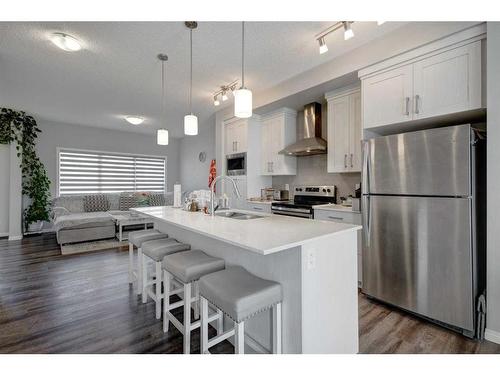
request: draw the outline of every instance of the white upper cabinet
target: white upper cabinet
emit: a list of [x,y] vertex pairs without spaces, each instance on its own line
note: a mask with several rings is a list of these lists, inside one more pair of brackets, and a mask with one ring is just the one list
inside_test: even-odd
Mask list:
[[414,119],[424,118],[467,110],[481,107],[481,42],[476,42],[421,60],[413,65],[414,77]]
[[240,119],[225,124],[225,154],[228,155],[230,154],[247,152],[247,128],[248,124],[246,119]]
[[391,70],[371,77],[364,80],[362,84],[364,127],[367,128],[411,120],[412,116],[410,105],[413,92],[413,70],[411,64]]
[[328,144],[327,169],[329,173],[353,172],[357,172],[361,171],[361,141],[362,137],[361,130],[361,97],[359,87],[351,88],[326,94],[328,114],[327,116],[328,132]]
[[486,37],[484,25],[479,25],[410,51],[361,70],[359,76],[362,82],[362,120],[364,129],[407,122],[482,108],[483,102],[481,85],[482,81],[481,71],[482,39]]
[[295,156],[282,155],[278,152],[296,141],[296,120],[297,112],[288,108],[284,108],[262,116],[261,131],[261,174],[270,176],[277,175],[296,175],[297,162]]

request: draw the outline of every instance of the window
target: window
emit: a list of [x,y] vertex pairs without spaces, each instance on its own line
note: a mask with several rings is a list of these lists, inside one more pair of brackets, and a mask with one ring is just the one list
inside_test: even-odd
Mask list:
[[58,196],[87,193],[134,191],[145,191],[164,192],[166,183],[166,165],[164,157],[110,153],[95,151],[64,149],[58,149]]

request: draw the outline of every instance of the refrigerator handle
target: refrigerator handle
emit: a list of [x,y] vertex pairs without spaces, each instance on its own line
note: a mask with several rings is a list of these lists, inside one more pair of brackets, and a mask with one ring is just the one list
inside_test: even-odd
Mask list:
[[368,194],[370,190],[369,189],[369,169],[368,171],[369,165],[369,141],[363,141],[362,144],[363,155],[362,172],[362,182],[361,186],[362,194]]
[[363,228],[362,228],[364,247],[369,248],[370,246],[370,237],[371,217],[370,196],[365,194],[362,198],[362,224]]

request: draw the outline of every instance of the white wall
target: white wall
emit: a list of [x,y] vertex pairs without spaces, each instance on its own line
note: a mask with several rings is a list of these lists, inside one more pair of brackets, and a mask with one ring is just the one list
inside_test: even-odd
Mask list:
[[51,181],[51,192],[54,197],[56,193],[57,159],[57,147],[74,148],[138,154],[167,156],[167,190],[172,192],[174,183],[179,180],[179,140],[171,138],[168,146],[160,146],[156,144],[156,134],[147,135],[123,131],[109,130],[86,126],[65,124],[38,120],[38,125],[42,131],[37,142],[37,152],[47,171],[48,176]]
[[498,165],[500,158],[500,109],[499,105],[500,99],[500,22],[488,22],[487,29],[487,118],[488,125],[487,154],[487,253],[487,326],[486,339],[500,343],[500,222],[500,198],[499,194],[500,178],[500,169]]
[[9,202],[10,180],[10,146],[8,145],[0,144],[0,237],[8,235],[9,229]]
[[[211,160],[215,158],[215,115],[212,115],[206,123],[200,124],[199,129],[199,134],[196,136],[186,136],[180,139],[179,148],[180,178],[183,191],[190,191],[200,189],[208,189],[208,177]],[[204,163],[200,162],[198,156],[201,151],[206,152],[206,159]]]

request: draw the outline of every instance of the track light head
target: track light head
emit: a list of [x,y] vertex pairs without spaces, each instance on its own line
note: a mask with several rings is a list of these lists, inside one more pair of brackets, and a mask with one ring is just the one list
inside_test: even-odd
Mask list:
[[219,106],[220,104],[220,102],[218,98],[218,95],[215,95],[214,98],[214,106]]
[[228,98],[226,91],[223,91],[221,95],[222,101],[226,101]]
[[354,37],[354,33],[351,27],[351,22],[347,21],[345,21],[343,22],[344,30],[344,39],[347,40],[352,39],[350,38]]

